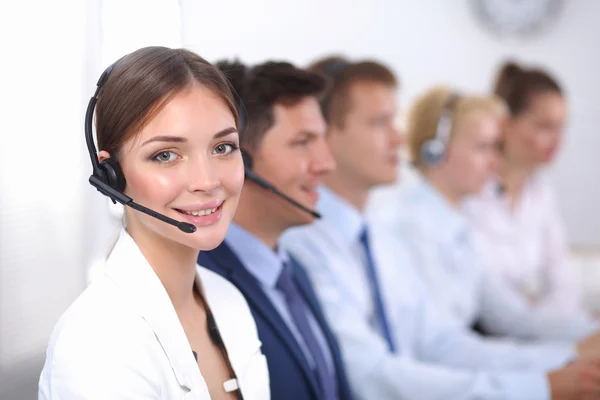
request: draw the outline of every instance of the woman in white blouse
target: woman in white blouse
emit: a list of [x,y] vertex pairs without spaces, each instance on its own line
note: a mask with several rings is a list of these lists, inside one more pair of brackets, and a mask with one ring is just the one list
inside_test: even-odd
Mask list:
[[536,69],[524,69],[513,63],[507,63],[500,69],[495,88],[495,94],[505,100],[511,114],[504,124],[501,145],[501,161],[498,179],[490,183],[482,195],[469,201],[466,206],[467,215],[477,231],[482,248],[495,270],[532,309],[553,314],[578,315],[584,314],[579,281],[574,268],[569,262],[569,250],[553,189],[540,170],[552,161],[559,147],[566,116],[566,102],[559,84],[544,71]]
[[[131,53],[109,68],[101,77],[86,114],[86,139],[93,166],[90,183],[102,193],[126,205],[125,225],[108,257],[103,270],[62,316],[52,334],[39,384],[39,399],[266,399],[270,397],[267,365],[261,350],[254,321],[242,295],[228,281],[195,264],[199,251],[213,249],[222,242],[236,208],[244,178],[237,128],[237,111],[227,81],[217,69],[195,54],[185,50],[150,46]],[[92,116],[95,108],[98,152],[94,149],[92,134]]]

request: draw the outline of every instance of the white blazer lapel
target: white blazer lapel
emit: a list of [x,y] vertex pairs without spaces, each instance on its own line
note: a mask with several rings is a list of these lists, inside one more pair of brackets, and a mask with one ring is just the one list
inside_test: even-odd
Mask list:
[[258,338],[256,326],[249,308],[242,294],[229,282],[217,274],[198,265],[197,284],[202,288],[209,306],[213,314],[229,359],[245,398],[249,400],[261,400],[269,397],[268,388],[269,377],[266,359],[261,350],[262,343]]
[[130,294],[131,301],[154,332],[170,363],[177,380],[181,386],[203,398],[210,398],[206,385],[195,360],[189,342],[165,288],[131,236],[124,229],[106,264],[106,275],[118,285],[124,288],[125,292]]

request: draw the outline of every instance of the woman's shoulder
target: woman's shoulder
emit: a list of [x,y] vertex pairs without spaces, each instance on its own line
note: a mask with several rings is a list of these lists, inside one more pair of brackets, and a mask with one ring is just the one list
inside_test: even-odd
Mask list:
[[91,390],[100,391],[105,390],[95,383],[101,380],[112,380],[115,387],[121,379],[126,380],[130,374],[138,374],[143,370],[146,377],[159,380],[159,376],[153,373],[155,362],[151,355],[157,352],[148,351],[154,342],[152,332],[141,317],[127,303],[126,298],[117,291],[108,279],[96,279],[72,304],[63,314],[56,325],[49,340],[45,362],[40,379],[40,393],[51,394],[70,393],[74,390],[83,392]]
[[143,319],[135,311],[133,306],[129,304],[125,295],[106,277],[100,277],[90,284],[85,290],[70,306],[63,314],[57,323],[51,336],[50,345],[61,345],[73,347],[90,345],[101,346],[107,343],[107,339],[118,337],[125,341],[128,337],[134,337],[140,334],[144,329]]

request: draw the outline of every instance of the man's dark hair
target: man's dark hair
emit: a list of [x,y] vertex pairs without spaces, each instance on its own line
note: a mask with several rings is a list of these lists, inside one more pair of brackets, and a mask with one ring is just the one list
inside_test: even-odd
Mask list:
[[303,69],[298,68],[287,62],[278,62],[270,61],[249,68],[239,61],[220,61],[215,64],[227,77],[233,90],[236,94],[240,116],[240,125],[241,146],[245,149],[255,149],[260,143],[264,135],[274,125],[274,116],[273,109],[276,104],[280,104],[288,106],[293,105],[308,96],[315,96],[319,101],[326,85],[326,80],[320,74]]

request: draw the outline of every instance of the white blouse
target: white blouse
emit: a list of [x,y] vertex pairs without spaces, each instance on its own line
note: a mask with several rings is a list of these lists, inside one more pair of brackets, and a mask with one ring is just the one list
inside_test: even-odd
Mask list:
[[[52,333],[39,383],[39,399],[116,399],[210,399],[208,390],[179,319],[164,287],[130,235],[123,229],[106,263],[104,269],[62,316]],[[208,303],[213,313],[243,395],[245,399],[262,400],[270,398],[269,379],[266,359],[262,352],[255,324],[247,304],[239,291],[222,277],[202,267],[197,267],[196,284],[203,289]]]
[[490,183],[481,196],[468,200],[465,205],[465,211],[476,232],[476,243],[490,265],[501,277],[535,309],[555,313],[575,314],[582,311],[581,292],[581,284],[574,268],[569,261],[569,252],[564,230],[554,194],[550,185],[544,177],[538,175],[529,181],[524,188],[516,206],[511,210],[508,199],[500,193],[498,184],[494,182]]

